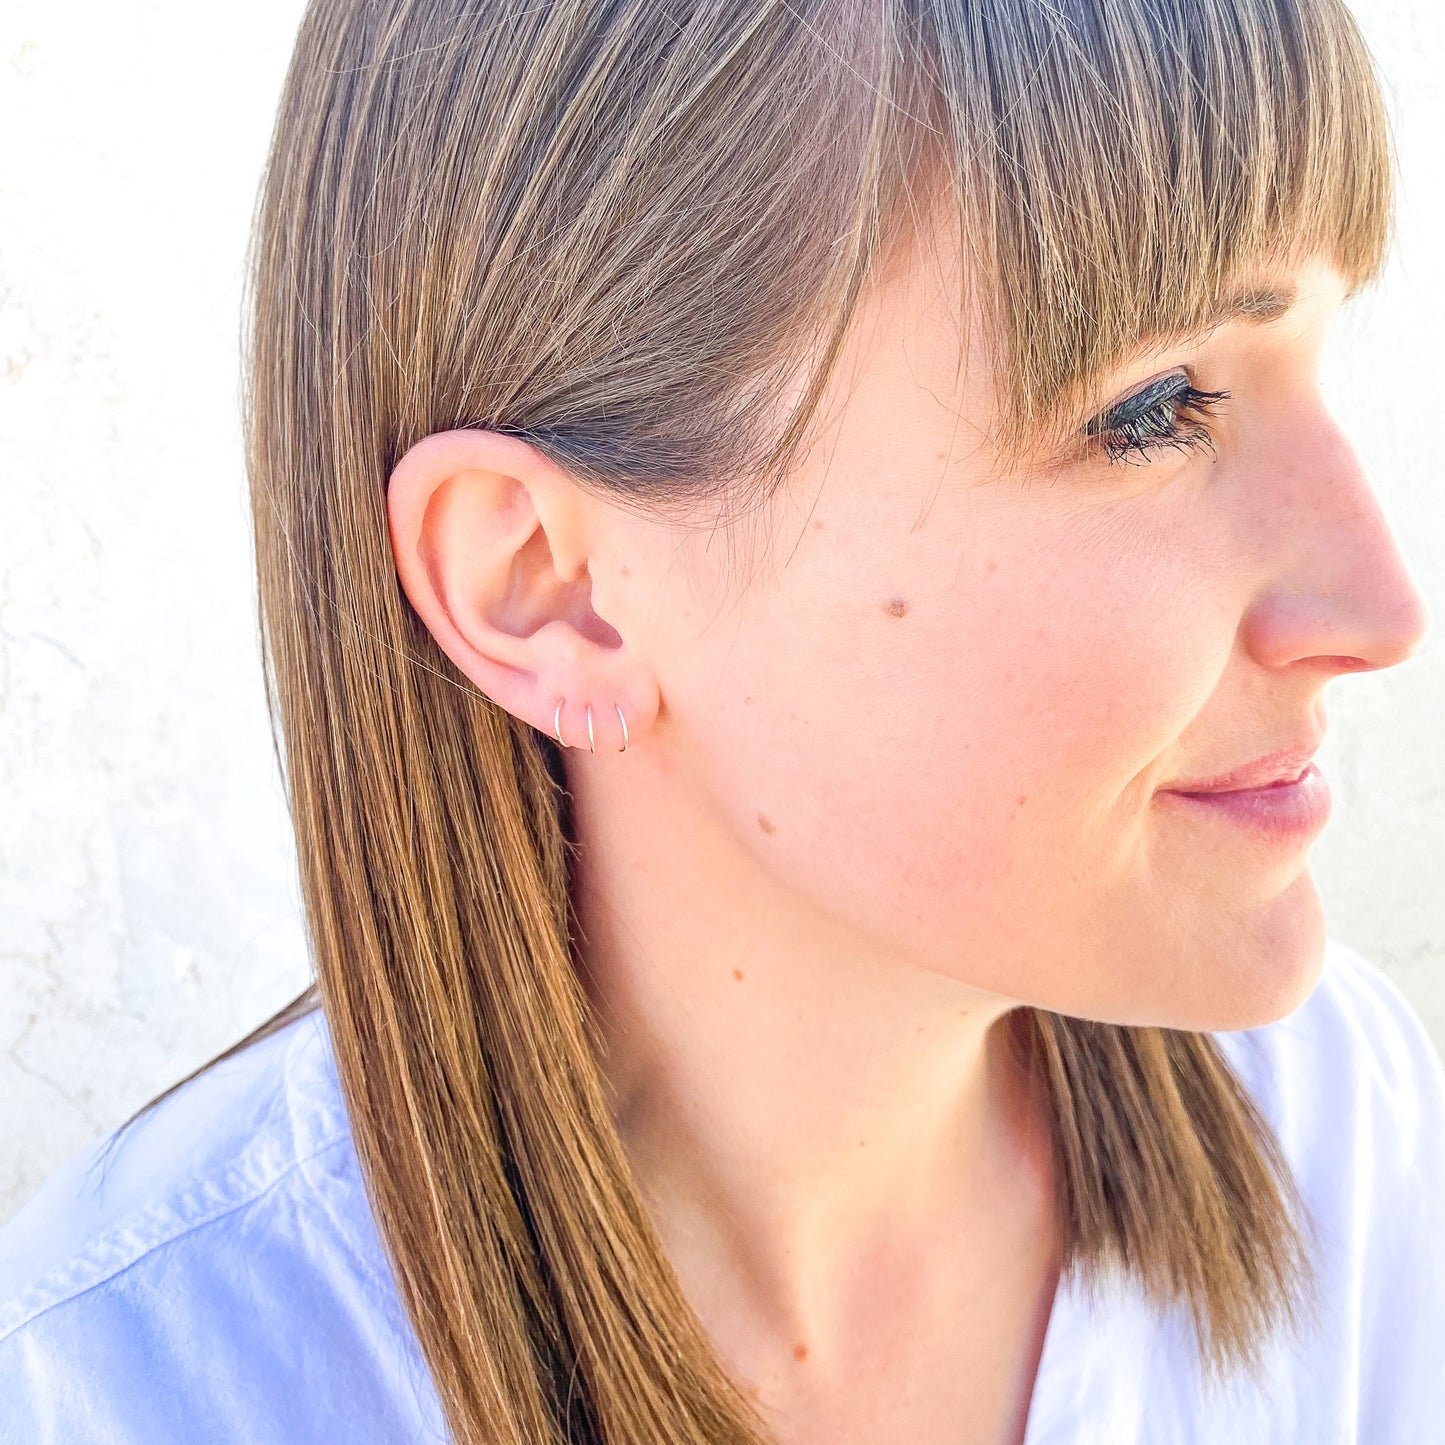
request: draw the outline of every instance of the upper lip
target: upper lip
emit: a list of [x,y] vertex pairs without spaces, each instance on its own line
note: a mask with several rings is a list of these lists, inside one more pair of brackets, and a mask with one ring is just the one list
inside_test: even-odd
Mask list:
[[1274,783],[1295,781],[1308,766],[1321,742],[1317,740],[1293,745],[1222,774],[1200,780],[1183,782],[1169,786],[1166,791],[1186,793],[1209,793],[1265,787]]

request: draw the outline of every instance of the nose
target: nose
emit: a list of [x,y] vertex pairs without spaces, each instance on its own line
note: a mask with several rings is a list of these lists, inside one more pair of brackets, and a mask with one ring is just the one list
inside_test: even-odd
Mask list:
[[1417,653],[1433,623],[1425,599],[1409,572],[1376,495],[1351,444],[1317,396],[1276,431],[1267,477],[1259,476],[1250,515],[1258,538],[1269,537],[1273,566],[1247,622],[1247,643],[1261,662],[1277,667],[1308,659],[1347,672],[1393,667]]

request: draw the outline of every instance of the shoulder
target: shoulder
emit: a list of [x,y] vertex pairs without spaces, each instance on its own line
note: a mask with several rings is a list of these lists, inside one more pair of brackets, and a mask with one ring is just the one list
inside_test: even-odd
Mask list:
[[205,1232],[205,1227],[255,1203],[311,1161],[339,1148],[349,1134],[340,1106],[316,1060],[305,1057],[322,1046],[320,1019],[311,1014],[204,1072],[136,1121],[80,1149],[39,1188],[0,1232],[0,1339],[50,1308],[98,1286],[152,1252],[198,1233],[188,1248],[199,1249],[216,1244],[220,1231]]
[[420,1399],[419,1363],[374,1230],[331,1057],[326,1020],[317,1010],[190,1080],[132,1125],[79,1150],[0,1230],[0,1439],[64,1442],[99,1439],[165,1445],[184,1440],[321,1441],[368,1409],[374,1425],[340,1432],[352,1440],[405,1434],[415,1423],[396,1418],[399,1400]]

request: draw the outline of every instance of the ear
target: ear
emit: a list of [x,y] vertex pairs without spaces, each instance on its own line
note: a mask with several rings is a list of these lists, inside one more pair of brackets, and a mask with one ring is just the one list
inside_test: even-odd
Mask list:
[[490,699],[538,729],[555,736],[558,725],[565,745],[603,752],[636,743],[658,712],[658,688],[650,668],[592,608],[591,550],[599,537],[600,508],[571,477],[525,440],[477,428],[435,433],[418,442],[397,463],[388,482],[387,505],[391,545],[399,580],[414,610],[448,657]]

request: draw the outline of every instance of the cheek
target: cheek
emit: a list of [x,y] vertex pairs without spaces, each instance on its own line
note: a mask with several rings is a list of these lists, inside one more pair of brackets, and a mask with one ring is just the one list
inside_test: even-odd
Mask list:
[[898,574],[915,579],[906,588],[868,581],[862,559],[827,585],[801,578],[790,597],[746,611],[731,644],[710,660],[729,743],[714,785],[717,802],[764,867],[857,929],[936,961],[940,945],[997,960],[1001,977],[1017,977],[1018,951],[1067,932],[1077,944],[1086,919],[1142,867],[1148,799],[1163,755],[1203,704],[1228,653],[1230,630],[1211,617],[1177,560],[1115,536],[1085,547],[1077,536],[1039,540],[1026,552],[921,558]]

